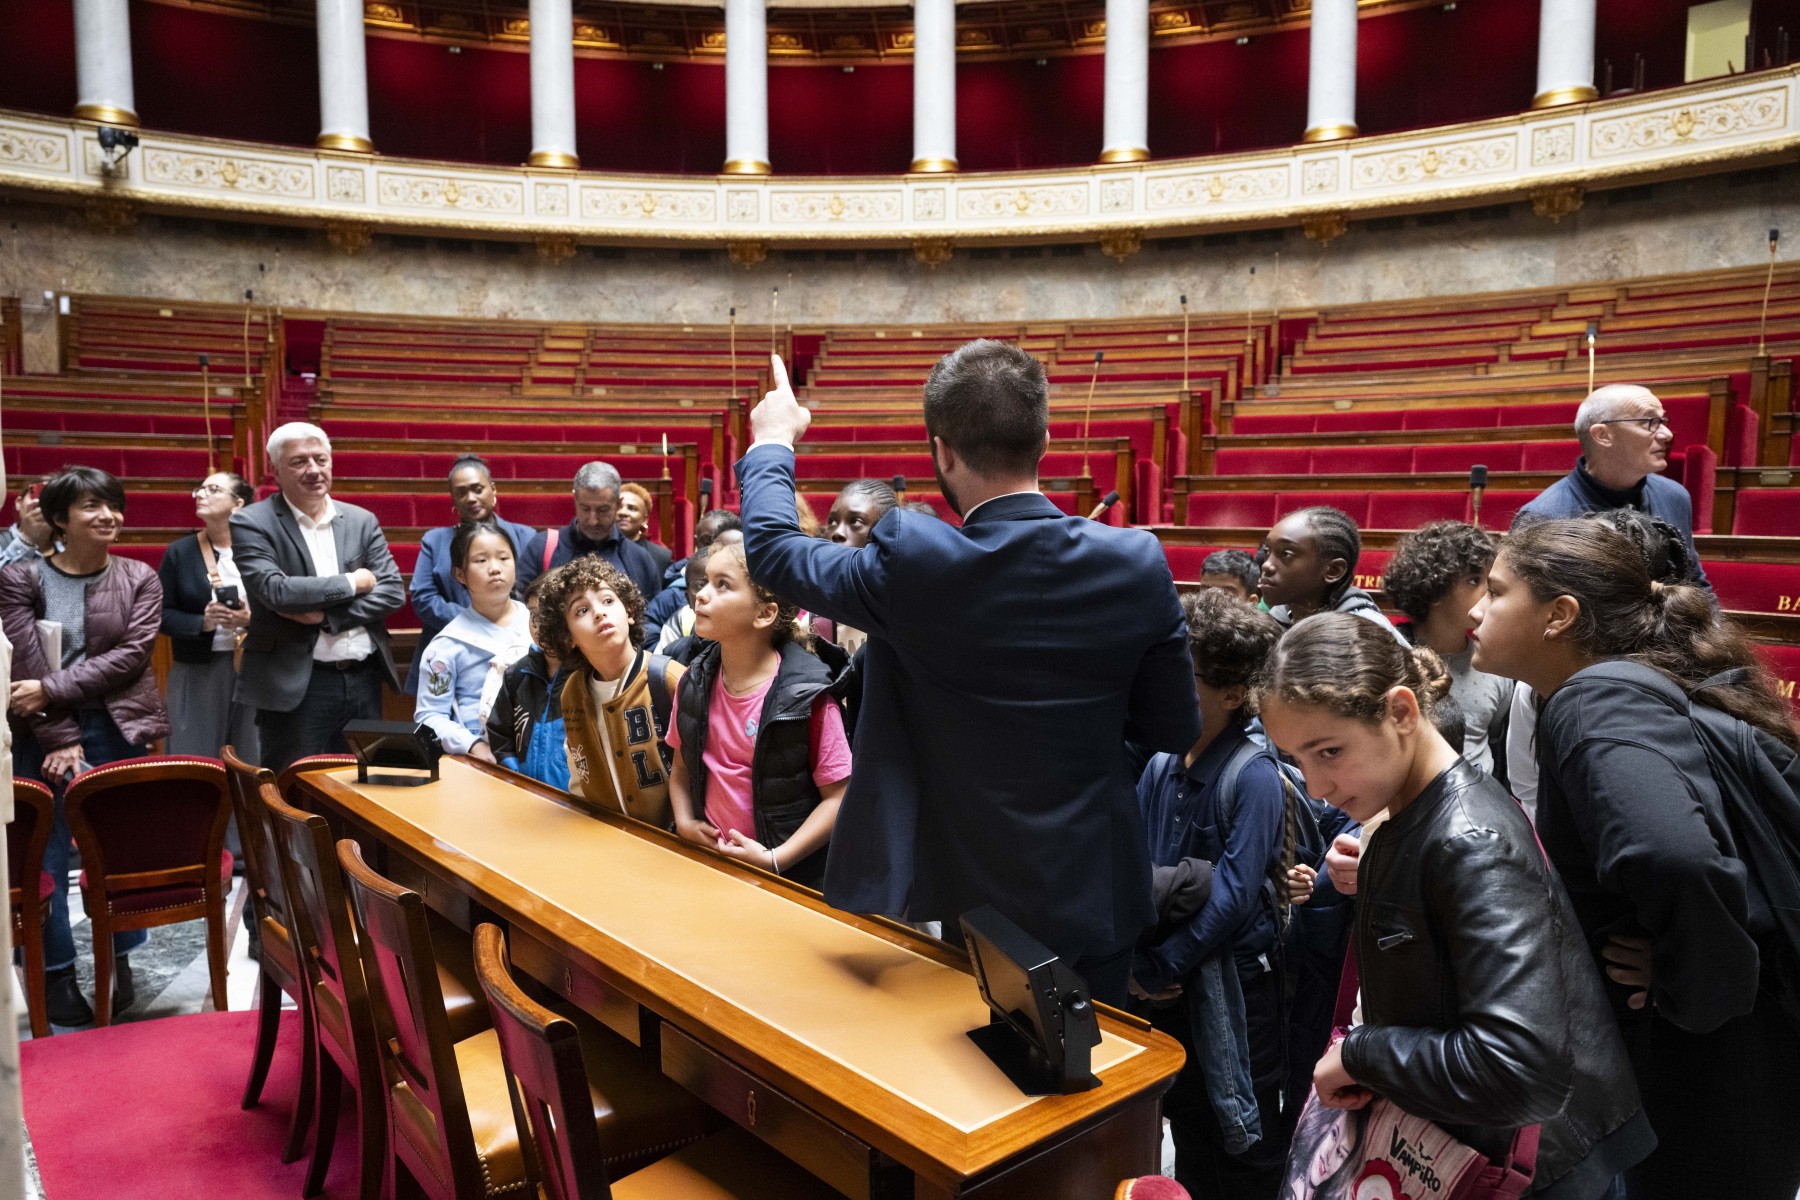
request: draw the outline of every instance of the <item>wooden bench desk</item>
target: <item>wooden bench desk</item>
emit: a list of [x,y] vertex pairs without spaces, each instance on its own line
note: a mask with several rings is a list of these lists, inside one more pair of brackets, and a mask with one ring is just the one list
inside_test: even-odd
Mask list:
[[515,965],[640,1046],[657,1051],[664,1070],[730,1118],[855,1200],[932,1200],[951,1197],[1105,1200],[1122,1178],[1157,1172],[1161,1159],[1160,1099],[1184,1060],[1178,1043],[1107,1009],[1092,1060],[1102,1086],[1073,1096],[1025,1097],[964,1035],[989,1017],[963,956],[900,925],[831,910],[814,891],[731,861],[497,768],[445,757],[438,783],[413,786],[356,783],[353,767],[303,774],[307,802],[366,845],[374,864],[464,929],[485,918],[507,925]]

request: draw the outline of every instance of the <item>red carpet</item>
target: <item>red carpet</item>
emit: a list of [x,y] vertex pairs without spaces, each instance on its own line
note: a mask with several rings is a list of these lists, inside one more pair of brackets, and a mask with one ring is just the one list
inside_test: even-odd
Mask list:
[[[247,1112],[239,1107],[255,1037],[255,1011],[171,1017],[26,1041],[21,1047],[24,1110],[47,1200],[181,1200],[208,1196],[247,1200],[299,1200],[308,1156],[286,1166],[279,1162],[297,1089],[299,1016],[285,1012],[280,1039],[260,1104]],[[347,1093],[325,1197],[347,1200],[353,1195],[356,1155],[353,1099]]]

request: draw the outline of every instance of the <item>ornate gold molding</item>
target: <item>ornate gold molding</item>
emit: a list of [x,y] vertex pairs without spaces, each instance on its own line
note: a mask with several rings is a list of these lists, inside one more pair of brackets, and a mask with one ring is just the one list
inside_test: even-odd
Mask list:
[[773,172],[769,163],[758,160],[734,159],[724,163],[721,169],[721,174],[730,175],[769,175]]
[[86,217],[90,224],[108,234],[119,234],[136,223],[138,214],[137,205],[123,197],[115,195],[101,195],[88,198],[85,207]]
[[1348,222],[1348,214],[1341,212],[1331,212],[1310,216],[1304,219],[1303,226],[1304,234],[1308,239],[1316,242],[1323,248],[1328,247],[1330,243],[1347,232]]
[[923,174],[950,173],[956,172],[959,168],[958,160],[949,158],[925,157],[914,159],[909,169],[911,173]]
[[731,260],[747,271],[766,260],[769,248],[766,241],[746,239],[727,241],[727,249]]
[[565,234],[540,234],[536,239],[536,247],[539,259],[550,265],[559,265],[574,257],[576,250],[575,237]]
[[375,148],[371,141],[365,138],[340,134],[322,134],[315,139],[315,145],[322,150],[361,154],[373,154]]
[[330,221],[326,223],[327,238],[333,246],[347,255],[354,256],[368,248],[372,241],[372,231],[367,223],[353,221]]
[[933,270],[950,260],[953,254],[954,246],[952,239],[941,237],[914,238],[913,249],[915,260]]
[[1122,263],[1141,249],[1143,231],[1139,229],[1125,229],[1103,233],[1099,239],[1099,245],[1104,253]]
[[1560,184],[1535,190],[1530,193],[1534,213],[1558,223],[1562,218],[1579,210],[1583,205],[1585,194],[1583,187],[1576,184]]
[[545,168],[565,170],[579,170],[579,159],[575,155],[559,151],[548,151],[540,150],[531,152],[526,165],[535,168]]
[[1340,123],[1308,128],[1301,138],[1302,144],[1313,144],[1355,138],[1359,133],[1359,127],[1353,124]]
[[1098,161],[1102,164],[1133,163],[1148,161],[1150,157],[1149,149],[1142,147],[1122,147],[1107,150],[1102,153]]
[[1551,89],[1536,95],[1533,99],[1531,106],[1533,111],[1573,104],[1584,103],[1598,99],[1598,90],[1590,85],[1578,85]]
[[132,111],[107,105],[78,105],[73,112],[74,118],[110,125],[134,128],[140,127],[139,117]]

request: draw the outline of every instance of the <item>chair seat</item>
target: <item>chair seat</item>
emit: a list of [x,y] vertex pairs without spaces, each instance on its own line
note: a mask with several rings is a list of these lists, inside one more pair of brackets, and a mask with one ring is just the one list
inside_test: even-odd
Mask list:
[[[204,897],[204,888],[197,885],[146,888],[110,892],[105,896],[111,912],[116,914],[145,912],[200,903]],[[233,856],[229,850],[221,850],[221,874],[226,890],[230,890],[233,867]],[[84,908],[88,905],[87,897],[90,890],[90,881],[87,871],[83,870],[78,879],[78,885],[84,897]]]
[[841,1194],[740,1128],[735,1127],[707,1137],[636,1172],[611,1182],[612,1200],[841,1200]]
[[56,890],[56,878],[54,874],[48,871],[41,871],[39,877],[39,901],[48,900],[53,896]]
[[[707,1111],[703,1103],[659,1072],[638,1064],[638,1050],[609,1030],[583,1020],[580,1041],[593,1104],[593,1114],[610,1169],[624,1169],[697,1140],[703,1134]],[[497,1195],[519,1186],[526,1174],[497,1033],[490,1029],[455,1044],[454,1051],[469,1114],[470,1126],[488,1194]],[[431,1158],[436,1140],[430,1115],[405,1082],[393,1086],[394,1129]]]

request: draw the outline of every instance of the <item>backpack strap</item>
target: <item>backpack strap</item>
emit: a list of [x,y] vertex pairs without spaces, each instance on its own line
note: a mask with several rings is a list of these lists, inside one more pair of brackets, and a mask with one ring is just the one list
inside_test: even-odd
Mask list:
[[560,528],[552,528],[546,531],[546,541],[540,571],[549,571],[559,541]]
[[1219,816],[1221,827],[1221,839],[1228,837],[1235,814],[1237,802],[1237,785],[1242,772],[1251,760],[1264,752],[1264,748],[1247,738],[1233,754],[1221,772],[1219,779]]
[[660,737],[666,739],[672,714],[672,695],[667,676],[670,665],[674,660],[664,655],[652,653],[649,657],[646,666],[651,697],[653,721]]
[[1703,681],[1693,690],[1697,693],[1718,686],[1727,686],[1747,684],[1751,681],[1751,672],[1745,668],[1734,668],[1716,674]]

